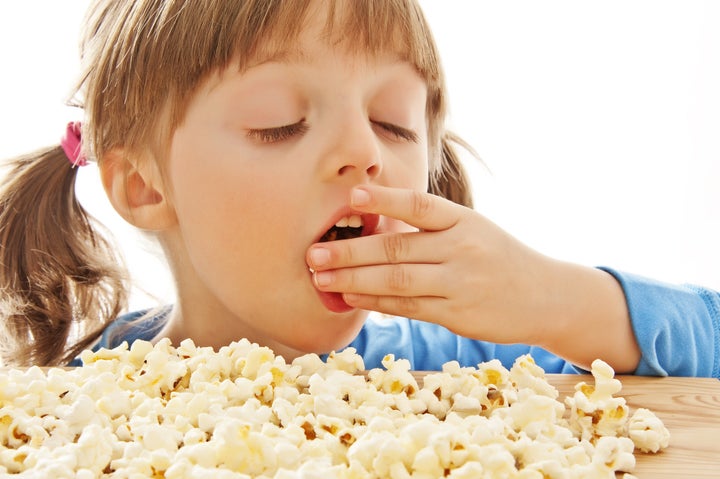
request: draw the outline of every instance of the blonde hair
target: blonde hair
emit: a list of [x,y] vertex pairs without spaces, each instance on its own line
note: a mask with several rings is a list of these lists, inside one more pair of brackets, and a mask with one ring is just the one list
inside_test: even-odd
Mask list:
[[[289,45],[299,33],[311,0],[97,0],[89,9],[81,42],[82,71],[72,103],[85,109],[83,147],[87,156],[102,162],[105,153],[118,146],[131,153],[152,152],[154,157],[164,158],[173,132],[182,121],[191,95],[212,73],[234,67],[241,71],[253,59]],[[118,259],[74,196],[75,171],[58,146],[13,160],[8,178],[0,191],[0,304],[3,361],[7,363],[48,365],[66,363],[96,339],[106,325],[126,308],[127,277]],[[401,49],[428,85],[427,111],[431,174],[429,192],[472,207],[469,185],[453,145],[467,146],[444,129],[447,103],[443,74],[433,36],[416,0],[346,0],[344,9],[335,11],[335,1],[326,2],[329,10],[326,32],[327,40],[362,53]],[[79,339],[70,340],[73,325],[81,325]]]

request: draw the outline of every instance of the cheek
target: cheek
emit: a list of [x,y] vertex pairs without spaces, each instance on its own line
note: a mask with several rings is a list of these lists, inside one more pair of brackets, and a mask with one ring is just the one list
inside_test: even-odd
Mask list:
[[[254,274],[264,266],[283,261],[287,262],[291,251],[287,244],[292,235],[288,233],[294,226],[288,223],[297,216],[288,211],[287,195],[292,195],[291,184],[283,184],[282,179],[268,169],[251,170],[246,163],[218,155],[210,156],[216,160],[212,162],[203,161],[187,149],[184,154],[177,155],[171,173],[176,209],[181,236],[188,259],[200,275],[211,281],[240,281],[253,277],[255,282],[263,280]],[[255,271],[249,276],[246,271]]]
[[[199,173],[183,191],[178,191],[178,197],[183,197],[178,202],[178,218],[188,236],[202,235],[227,245],[242,243],[252,246],[254,250],[265,249],[280,236],[286,224],[282,217],[283,210],[281,197],[275,194],[273,188],[268,188],[266,182],[262,178],[246,176],[237,177],[227,172],[223,174],[219,172],[211,175]],[[221,249],[219,243],[215,249]]]
[[[399,155],[400,161],[393,162],[392,166],[393,172],[389,171],[384,186],[387,186],[424,192],[428,192],[429,182],[429,176],[428,157],[426,143],[422,142],[418,145],[413,146],[407,154]],[[418,229],[400,220],[389,218],[385,218],[382,230],[392,232],[408,232],[417,231]]]
[[387,185],[419,191],[427,191],[429,183],[429,169],[427,147],[425,141],[415,145],[398,155],[398,159],[390,164],[386,164],[388,170],[392,169],[394,171],[388,171],[388,181],[392,183]]

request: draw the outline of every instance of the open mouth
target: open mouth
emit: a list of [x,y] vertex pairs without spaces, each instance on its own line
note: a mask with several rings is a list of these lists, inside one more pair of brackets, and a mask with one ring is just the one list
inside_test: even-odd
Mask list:
[[339,240],[356,238],[362,236],[364,226],[364,222],[362,217],[358,215],[351,215],[342,218],[323,235],[319,240],[319,242],[326,242]]
[[[317,240],[319,242],[326,242],[356,238],[363,236],[374,234],[378,226],[379,218],[377,215],[369,215],[347,214],[342,217]],[[318,296],[325,307],[331,311],[338,313],[343,313],[354,309],[344,301],[341,293],[324,291],[317,290]],[[311,268],[309,273],[314,274],[314,272]]]

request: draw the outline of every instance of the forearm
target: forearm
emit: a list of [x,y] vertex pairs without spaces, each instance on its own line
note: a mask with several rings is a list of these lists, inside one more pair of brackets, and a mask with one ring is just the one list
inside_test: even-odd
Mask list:
[[539,319],[547,325],[547,330],[535,343],[581,367],[588,369],[593,360],[599,358],[607,362],[619,373],[631,373],[636,369],[641,355],[632,327],[624,293],[621,286],[610,274],[600,270],[547,258],[549,271],[548,280],[543,290],[545,296],[541,304]]

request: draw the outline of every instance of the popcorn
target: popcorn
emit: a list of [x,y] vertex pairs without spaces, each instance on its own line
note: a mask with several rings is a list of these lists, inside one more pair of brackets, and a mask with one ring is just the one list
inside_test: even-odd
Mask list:
[[589,385],[583,382],[576,385],[576,393],[571,397],[566,398],[565,402],[571,409],[570,425],[573,430],[579,432],[583,439],[591,439],[603,436],[614,435],[626,435],[629,409],[624,398],[613,396],[621,390],[621,382],[614,378],[614,373],[610,366],[600,360],[595,360],[592,364],[592,374],[595,379],[595,385]]
[[132,477],[265,479],[386,477],[415,479],[497,477],[519,478],[566,477],[609,478],[623,472],[628,479],[635,464],[634,449],[654,453],[668,446],[669,433],[658,417],[646,409],[638,409],[631,417],[624,399],[616,396],[622,386],[609,366],[601,361],[593,363],[594,384],[579,383],[574,394],[563,401],[531,356],[521,356],[509,370],[495,360],[470,368],[453,361],[418,382],[407,360],[386,356],[382,368],[365,372],[362,358],[352,349],[330,354],[325,362],[316,355],[301,356],[289,364],[269,349],[241,340],[215,351],[185,340],[176,348],[166,339],[154,345],[141,341],[110,350],[84,351],[82,367],[0,371],[0,475],[16,474],[20,477]]
[[558,391],[551,385],[547,381],[544,370],[537,365],[531,356],[525,355],[518,358],[510,370],[509,379],[515,386],[518,391],[527,389],[538,395],[546,396],[552,399],[558,398]]
[[636,448],[643,452],[650,452],[655,453],[668,446],[670,435],[668,430],[657,416],[651,411],[645,408],[638,408],[629,420],[628,429],[628,433]]

